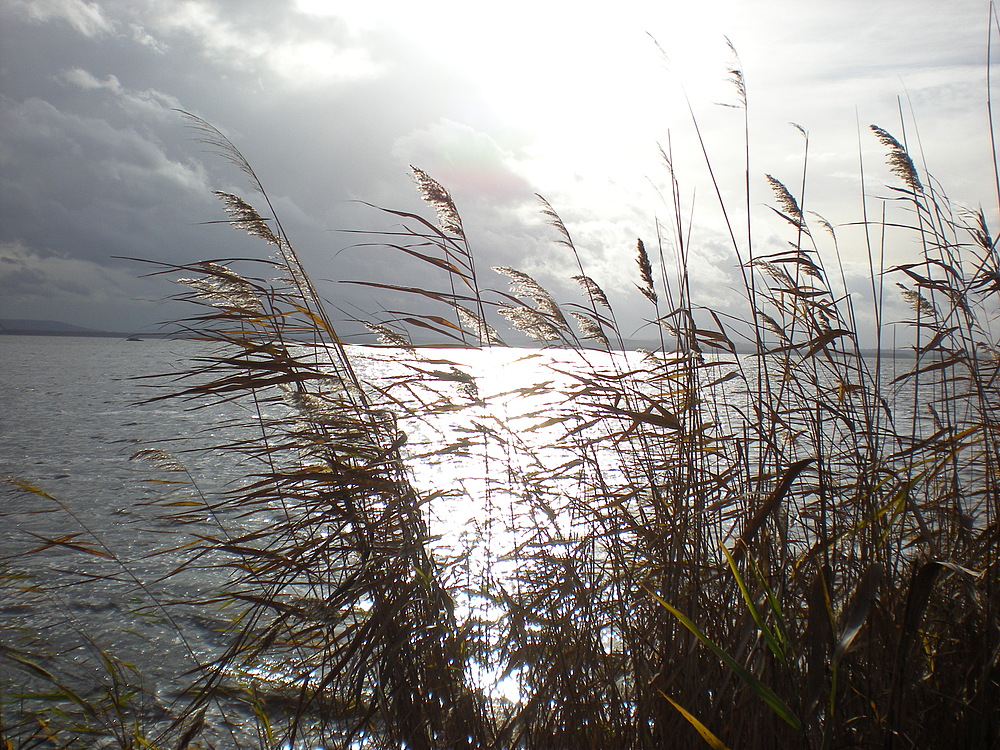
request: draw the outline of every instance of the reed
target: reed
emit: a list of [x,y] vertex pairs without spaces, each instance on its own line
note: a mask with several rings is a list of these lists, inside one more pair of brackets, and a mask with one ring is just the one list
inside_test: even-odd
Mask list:
[[[177,567],[225,569],[229,582],[204,602],[229,613],[225,648],[198,661],[188,695],[148,730],[126,707],[141,703],[50,690],[44,718],[25,695],[3,695],[3,733],[9,746],[77,747],[99,735],[121,747],[217,747],[257,742],[261,747],[554,748],[660,748],[704,742],[712,748],[995,747],[1000,743],[1000,596],[998,569],[1000,419],[999,256],[983,212],[957,214],[929,176],[920,176],[904,145],[880,126],[871,128],[900,184],[889,188],[904,218],[864,223],[875,252],[886,225],[903,225],[920,247],[912,262],[873,270],[873,279],[898,279],[914,336],[909,370],[893,377],[885,349],[866,357],[831,226],[804,210],[805,174],[796,190],[767,175],[789,243],[779,252],[764,252],[730,230],[745,280],[745,317],[735,322],[693,299],[687,268],[689,234],[677,176],[670,172],[670,216],[652,257],[641,239],[636,244],[637,286],[662,341],[656,352],[626,353],[610,299],[587,273],[569,230],[547,201],[540,208],[556,234],[556,251],[573,254],[582,298],[564,304],[522,270],[498,267],[510,288],[490,287],[447,188],[415,168],[416,187],[436,216],[378,208],[398,225],[381,236],[382,244],[439,272],[438,289],[362,282],[415,300],[412,308],[365,321],[398,355],[390,378],[371,379],[341,339],[250,164],[219,131],[192,116],[200,136],[247,175],[267,206],[267,216],[236,195],[219,193],[230,223],[270,246],[269,259],[154,266],[152,273],[184,277],[181,297],[199,308],[183,329],[213,345],[205,358],[170,375],[183,384],[171,397],[241,406],[256,433],[219,448],[258,468],[223,498],[165,499],[162,510],[177,522]],[[537,357],[538,351],[506,349],[500,321],[548,348],[545,380],[504,392],[487,392],[467,358],[468,348],[493,361]],[[0,657],[27,678],[65,687],[47,660],[10,643]],[[439,516],[476,507],[462,534],[447,536]],[[115,689],[131,684],[126,668],[99,648]],[[80,734],[79,726],[101,727],[109,715],[124,729]],[[179,468],[167,454],[144,453],[161,470]],[[430,335],[464,349],[414,347]],[[94,554],[92,541],[44,540]]]

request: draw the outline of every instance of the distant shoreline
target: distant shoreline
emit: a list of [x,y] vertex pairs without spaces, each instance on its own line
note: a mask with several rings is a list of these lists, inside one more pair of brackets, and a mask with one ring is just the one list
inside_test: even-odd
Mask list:
[[[104,338],[115,338],[134,341],[151,340],[194,340],[195,336],[181,332],[158,332],[140,333],[112,332],[86,329],[74,330],[50,330],[10,329],[0,327],[0,335],[23,336]],[[883,350],[880,355],[884,359],[914,359],[914,352],[910,349],[897,349],[895,350]],[[417,344],[413,345],[418,349],[445,349],[466,348],[451,345]],[[859,352],[863,357],[872,358],[879,356],[879,352],[874,349],[863,349]],[[375,343],[353,342],[352,345],[374,348],[393,348]],[[756,353],[750,350],[737,350],[738,355],[751,355]],[[637,346],[626,351],[634,351],[645,347]],[[522,347],[513,348],[530,348],[535,349],[540,347]],[[305,344],[310,342],[304,340],[298,343]]]
[[74,330],[70,331],[58,330],[5,329],[0,329],[0,335],[25,336],[66,337],[109,338],[115,338],[139,340],[144,339],[174,339],[182,337],[169,333],[134,333],[87,330]]
[[[114,332],[83,328],[52,320],[8,319],[0,319],[0,335],[35,336],[60,336],[102,338],[116,338],[128,340],[142,340],[146,339],[161,340],[171,339],[180,340],[196,339],[197,335],[190,331],[126,332]],[[657,342],[650,340],[626,339],[626,351],[653,350],[658,348]],[[910,347],[892,350],[882,350],[881,357],[888,359],[914,359],[914,352]],[[413,347],[423,349],[438,349],[467,348],[457,344],[425,343],[415,342]],[[344,343],[375,348],[385,348],[385,345],[370,341],[345,341]],[[879,356],[878,350],[871,348],[860,349],[861,356],[872,358]],[[737,348],[737,354],[744,355],[756,354],[756,350]],[[516,348],[544,348],[544,347],[520,345]],[[299,343],[308,344],[310,340],[304,339]],[[290,341],[296,340],[291,336]]]
[[178,334],[164,331],[155,332],[117,331],[107,331],[87,328],[49,319],[10,319],[0,318],[0,335],[35,336],[65,336],[88,337],[134,339],[155,339],[178,338]]

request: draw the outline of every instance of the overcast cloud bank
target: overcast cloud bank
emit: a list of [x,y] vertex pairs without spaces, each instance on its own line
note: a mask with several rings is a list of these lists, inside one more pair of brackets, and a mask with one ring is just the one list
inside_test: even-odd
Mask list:
[[[860,220],[859,143],[872,196],[888,194],[880,185],[891,181],[879,144],[863,131],[873,121],[899,134],[898,95],[911,139],[918,134],[930,168],[958,203],[993,206],[985,103],[986,3],[840,3],[808,12],[784,0],[713,4],[709,13],[678,3],[622,3],[610,11],[559,12],[523,2],[489,12],[450,2],[433,12],[400,4],[380,13],[337,2],[0,0],[0,318],[50,318],[103,329],[147,329],[186,311],[159,302],[173,290],[161,280],[141,279],[142,267],[120,256],[184,263],[206,258],[266,255],[266,248],[214,222],[223,216],[211,190],[229,190],[255,201],[242,177],[196,143],[177,109],[189,110],[219,127],[243,150],[263,180],[296,246],[318,280],[364,279],[436,286],[442,281],[382,250],[352,248],[366,238],[337,230],[388,229],[390,220],[359,202],[422,211],[406,167],[414,163],[448,187],[457,201],[482,266],[514,266],[535,276],[561,299],[575,299],[574,264],[538,213],[537,191],[555,206],[575,238],[589,273],[610,293],[626,326],[642,337],[643,305],[634,290],[633,244],[638,236],[655,245],[656,221],[668,212],[659,193],[668,182],[657,149],[671,143],[687,212],[693,215],[691,270],[700,301],[733,310],[739,272],[706,178],[681,86],[690,98],[725,191],[740,218],[742,171],[742,113],[715,103],[736,101],[727,77],[727,35],[739,51],[749,88],[754,207],[769,202],[765,171],[794,187],[800,183],[804,141],[789,119],[810,132],[807,204],[837,226]],[[344,314],[370,314],[406,303],[331,282],[323,290]],[[862,234],[845,226],[839,230],[849,283],[862,299],[870,285]],[[786,238],[779,222],[757,222],[759,247],[780,247]],[[902,237],[889,243],[890,262],[905,259],[911,248]]]

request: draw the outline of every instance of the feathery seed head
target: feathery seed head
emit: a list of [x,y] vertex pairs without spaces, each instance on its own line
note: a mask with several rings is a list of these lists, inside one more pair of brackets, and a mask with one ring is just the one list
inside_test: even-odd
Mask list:
[[530,298],[537,304],[540,311],[553,318],[553,322],[557,324],[561,323],[560,327],[568,329],[560,309],[552,296],[540,284],[527,274],[516,269],[508,267],[494,267],[493,270],[507,276],[510,280],[510,290],[512,295]]
[[643,284],[638,286],[641,293],[651,302],[655,305],[657,302],[657,297],[654,286],[652,272],[652,267],[642,239],[637,239],[637,263],[640,270],[640,274]]
[[599,305],[610,311],[611,307],[606,295],[597,283],[590,277],[583,275],[577,275],[572,277],[573,280],[578,282],[592,300]]
[[494,346],[503,346],[504,343],[498,331],[479,316],[473,313],[464,307],[458,305],[457,310],[462,324],[473,331],[475,336],[478,338],[480,345]]
[[493,270],[509,277],[511,294],[532,299],[538,307],[526,305],[520,308],[506,307],[500,308],[499,313],[510,321],[515,328],[540,341],[550,341],[558,339],[561,334],[570,334],[571,330],[569,324],[555,300],[543,287],[527,274],[509,267],[494,267]]
[[744,109],[747,105],[747,95],[745,78],[741,67],[740,58],[735,46],[727,36],[725,41],[733,57],[734,62],[728,71],[730,76],[729,80],[736,90],[738,99]]
[[917,291],[908,288],[902,284],[897,283],[903,297],[907,301],[918,316],[926,316],[932,318],[936,318],[936,311],[933,305],[921,294]]
[[808,211],[816,220],[823,229],[829,234],[832,239],[836,242],[836,234],[833,226],[827,219],[813,211]]
[[536,196],[542,205],[542,215],[546,218],[549,225],[556,229],[560,236],[559,244],[562,244],[572,249],[574,248],[574,244],[567,228],[561,218],[549,202],[542,196],[536,193]]
[[370,322],[365,322],[364,326],[371,331],[378,334],[378,343],[389,346],[411,350],[413,349],[413,344],[402,334],[386,326]]
[[513,327],[531,338],[541,342],[553,341],[559,339],[559,332],[550,320],[538,310],[527,306],[520,307],[500,307],[498,313],[509,321]]
[[204,271],[205,276],[198,278],[176,278],[177,283],[186,284],[197,291],[196,298],[216,307],[250,315],[257,314],[263,310],[263,305],[253,285],[231,269],[215,263],[206,262],[197,265]]
[[215,191],[215,195],[224,203],[225,211],[230,217],[229,221],[232,226],[264,240],[270,244],[281,245],[280,240],[268,226],[266,220],[257,212],[255,208],[238,196],[220,191]]
[[914,193],[923,193],[923,188],[916,169],[907,151],[894,137],[881,127],[871,124],[870,128],[882,144],[888,148],[887,161],[891,172],[899,176]]
[[784,215],[790,220],[792,224],[801,229],[805,229],[805,222],[800,208],[796,200],[782,183],[771,175],[767,174],[765,176],[773,191],[777,202]]
[[773,317],[762,311],[757,311],[757,316],[763,323],[765,327],[781,339],[785,339],[786,337],[782,328]]
[[461,219],[450,193],[439,183],[423,171],[411,165],[410,167],[422,199],[435,209],[440,229],[464,239],[464,231]]
[[761,269],[773,279],[784,286],[789,289],[793,289],[797,286],[794,281],[786,271],[775,264],[768,261],[758,260],[753,260],[750,265]]
[[571,312],[571,314],[577,321],[583,338],[597,341],[604,346],[607,346],[609,342],[600,324],[590,315],[578,312]]

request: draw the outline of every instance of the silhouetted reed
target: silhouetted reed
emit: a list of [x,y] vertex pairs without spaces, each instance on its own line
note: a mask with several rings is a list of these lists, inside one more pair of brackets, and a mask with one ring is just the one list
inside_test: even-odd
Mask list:
[[[205,716],[229,716],[264,747],[551,748],[662,748],[706,742],[711,748],[995,747],[1000,740],[1000,605],[997,568],[1000,432],[999,256],[982,211],[958,215],[887,130],[871,127],[901,185],[891,188],[921,249],[911,262],[872,273],[896,280],[912,309],[913,355],[908,371],[891,378],[885,348],[866,356],[841,266],[822,253],[814,232],[834,228],[805,211],[794,191],[767,175],[789,243],[765,253],[729,227],[744,279],[746,314],[739,322],[700,306],[690,290],[686,215],[672,171],[670,216],[652,258],[641,239],[636,243],[637,285],[662,343],[654,352],[625,352],[613,305],[582,263],[569,231],[549,202],[541,205],[561,252],[573,254],[582,300],[563,304],[526,272],[504,267],[509,290],[488,287],[449,191],[416,168],[417,188],[437,218],[383,208],[401,227],[383,235],[384,244],[440,273],[439,289],[364,282],[415,299],[413,310],[366,322],[393,350],[390,376],[374,378],[358,363],[362,352],[344,344],[250,165],[221,132],[191,117],[202,138],[247,175],[264,198],[270,219],[235,195],[219,193],[231,224],[272,246],[269,260],[160,265],[152,272],[185,277],[182,297],[200,308],[184,329],[214,345],[202,360],[181,369],[175,398],[240,404],[257,432],[220,448],[259,467],[225,497],[163,502],[177,525],[176,565],[223,567],[230,581],[207,601],[230,617],[224,650],[202,655],[188,696],[152,734],[98,732],[125,747],[199,747]],[[413,346],[430,335],[507,363],[539,352],[507,353],[499,321],[548,348],[539,382],[487,393],[467,351]],[[26,720],[15,697],[5,696],[4,733],[22,746],[71,747],[86,744],[73,726],[125,710],[76,695],[74,719]],[[40,659],[11,644],[0,654],[12,668],[52,686],[61,682]],[[438,518],[470,505],[478,510],[459,533]],[[129,681],[100,648],[115,686]],[[205,529],[205,514],[241,523]],[[89,551],[84,541],[47,540]]]

